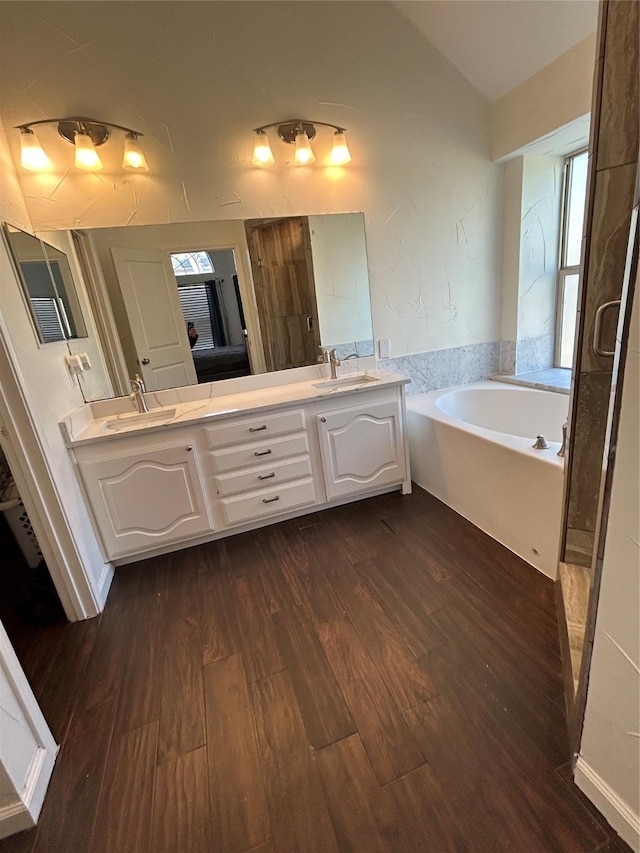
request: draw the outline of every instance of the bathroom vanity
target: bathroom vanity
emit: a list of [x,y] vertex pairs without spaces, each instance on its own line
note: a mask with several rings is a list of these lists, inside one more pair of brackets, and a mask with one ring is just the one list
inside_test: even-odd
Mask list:
[[[277,386],[258,376],[242,382],[243,387],[255,383],[256,388],[221,394],[224,383],[189,389],[189,401],[179,402],[179,392],[174,392],[176,403],[152,407],[147,413],[113,409],[113,400],[84,405],[62,421],[61,427],[108,559],[118,564],[204,542],[366,496],[401,488],[405,494],[411,490],[406,438],[404,385],[410,380],[399,375],[373,370],[332,379],[320,376]],[[197,392],[214,394],[218,395],[194,400]],[[147,394],[149,405],[160,395]],[[119,409],[131,404],[118,400]]]

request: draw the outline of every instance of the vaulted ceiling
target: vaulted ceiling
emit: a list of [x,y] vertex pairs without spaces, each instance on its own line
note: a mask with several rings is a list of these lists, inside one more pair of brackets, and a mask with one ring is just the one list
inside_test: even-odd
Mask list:
[[497,100],[595,31],[597,24],[598,0],[396,0],[395,5],[458,70],[488,99]]

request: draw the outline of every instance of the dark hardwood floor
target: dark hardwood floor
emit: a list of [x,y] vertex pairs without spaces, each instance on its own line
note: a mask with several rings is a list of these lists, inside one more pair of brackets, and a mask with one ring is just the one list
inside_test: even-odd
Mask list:
[[417,488],[412,496],[386,495],[118,569],[105,611],[98,619],[72,625],[59,623],[16,637],[16,649],[61,749],[38,827],[0,843],[0,853],[283,853],[499,851],[613,853],[629,850],[572,782],[552,583],[429,495]]

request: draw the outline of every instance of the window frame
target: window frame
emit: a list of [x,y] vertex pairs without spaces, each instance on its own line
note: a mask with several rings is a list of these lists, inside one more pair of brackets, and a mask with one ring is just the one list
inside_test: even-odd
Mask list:
[[[560,217],[560,232],[558,268],[556,287],[556,308],[554,346],[554,367],[561,368],[562,334],[566,277],[573,275],[578,275],[578,288],[580,288],[580,279],[582,255],[580,251],[580,258],[577,264],[569,265],[565,264],[567,236],[569,221],[569,199],[571,187],[573,162],[575,158],[589,151],[588,146],[585,146],[565,156],[563,179],[563,186]],[[572,369],[573,364],[570,368],[563,367],[562,369]]]

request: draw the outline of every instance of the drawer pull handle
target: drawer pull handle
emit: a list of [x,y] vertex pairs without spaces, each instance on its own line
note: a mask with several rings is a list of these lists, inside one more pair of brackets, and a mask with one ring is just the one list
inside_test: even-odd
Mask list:
[[265,430],[267,429],[267,425],[266,424],[259,427],[250,427],[249,430],[252,433]]
[[258,479],[261,480],[265,480],[273,478],[277,475],[273,472],[266,475],[258,475]]
[[268,498],[263,498],[262,501],[263,503],[267,504],[272,502],[279,501],[280,498],[278,494],[275,497],[267,499]]
[[253,454],[257,457],[268,455],[272,454],[272,449],[266,449],[268,450],[261,451],[257,451]]

